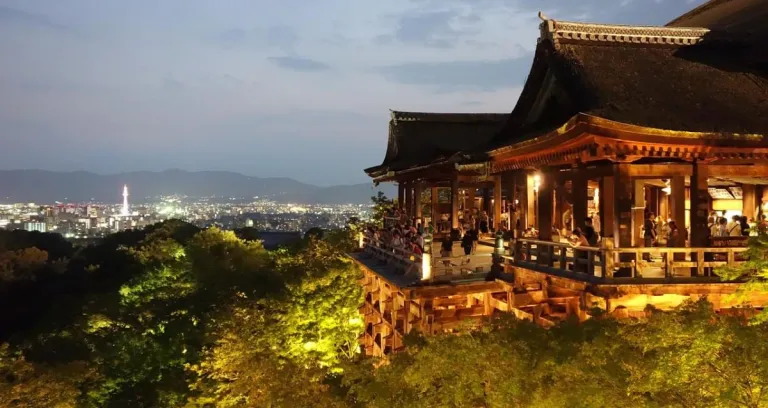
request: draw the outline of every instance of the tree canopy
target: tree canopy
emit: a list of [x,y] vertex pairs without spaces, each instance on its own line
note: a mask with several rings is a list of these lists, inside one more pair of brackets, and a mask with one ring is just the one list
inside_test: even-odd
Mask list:
[[358,344],[364,318],[358,311],[363,299],[359,268],[344,254],[355,247],[357,224],[319,236],[312,234],[296,245],[268,252],[253,235],[244,236],[214,228],[202,230],[181,221],[171,221],[144,229],[114,234],[95,246],[71,248],[52,238],[12,245],[0,238],[9,278],[0,279],[5,314],[0,339],[0,406],[22,407],[528,407],[766,407],[768,379],[768,324],[716,313],[706,299],[687,303],[672,313],[648,309],[645,318],[621,320],[598,314],[585,322],[565,321],[547,329],[506,316],[488,320],[480,327],[467,327],[458,333],[429,336],[409,333],[406,350],[381,361],[361,354]]

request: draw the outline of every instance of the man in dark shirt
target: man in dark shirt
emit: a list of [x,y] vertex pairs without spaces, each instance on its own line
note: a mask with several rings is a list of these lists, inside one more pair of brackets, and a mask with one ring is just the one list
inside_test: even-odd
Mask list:
[[585,220],[585,229],[584,227],[583,232],[590,246],[595,247],[598,243],[598,235],[593,226],[593,221],[591,217],[587,217]]
[[[644,247],[652,247],[654,241],[656,237],[655,222],[654,224],[655,217],[655,213],[649,213],[644,223],[643,229],[644,231],[643,235],[644,239]],[[649,261],[651,255],[646,253],[642,255],[644,260]]]

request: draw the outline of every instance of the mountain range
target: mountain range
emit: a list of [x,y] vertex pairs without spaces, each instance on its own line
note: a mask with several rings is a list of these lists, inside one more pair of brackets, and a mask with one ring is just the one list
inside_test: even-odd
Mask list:
[[75,172],[57,172],[38,170],[2,170],[0,174],[0,202],[10,203],[19,202],[33,202],[40,203],[93,201],[118,203],[122,201],[123,184],[129,187],[131,202],[143,202],[156,197],[178,194],[191,197],[246,198],[261,197],[280,202],[314,204],[370,203],[371,196],[382,190],[389,198],[396,194],[395,185],[385,184],[375,187],[371,183],[322,187],[304,183],[288,178],[259,178],[232,172],[216,171],[191,172],[180,170],[169,170],[158,172],[143,171],[104,175],[81,171]]

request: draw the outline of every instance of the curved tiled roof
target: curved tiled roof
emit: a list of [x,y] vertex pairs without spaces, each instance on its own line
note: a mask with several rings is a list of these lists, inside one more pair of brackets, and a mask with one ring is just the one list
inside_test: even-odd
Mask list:
[[386,155],[381,165],[365,170],[371,175],[389,171],[397,171],[432,163],[447,159],[461,151],[471,151],[484,147],[498,133],[508,118],[509,114],[491,113],[433,113],[392,111],[389,127],[389,136]]

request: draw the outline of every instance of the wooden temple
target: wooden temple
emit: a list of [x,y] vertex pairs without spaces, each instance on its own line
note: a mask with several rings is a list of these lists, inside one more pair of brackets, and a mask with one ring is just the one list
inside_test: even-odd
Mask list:
[[[369,353],[380,355],[402,348],[402,336],[413,328],[424,331],[450,330],[459,322],[507,312],[548,325],[569,315],[585,320],[593,306],[621,316],[642,313],[647,305],[670,309],[686,299],[706,296],[721,310],[739,306],[729,295],[741,284],[722,281],[716,274],[717,267],[741,263],[745,239],[716,240],[711,235],[712,216],[744,216],[752,223],[760,223],[768,209],[768,38],[755,16],[768,16],[766,3],[749,0],[712,1],[678,18],[665,27],[629,26],[565,22],[541,17],[540,35],[528,79],[511,114],[460,114],[393,112],[389,127],[389,140],[383,164],[365,170],[375,183],[393,182],[399,185],[398,201],[408,223],[436,223],[447,219],[455,229],[469,211],[488,211],[492,229],[514,229],[514,239],[492,250],[506,273],[489,275],[490,269],[436,271],[441,260],[432,252],[423,257],[397,253],[366,239],[362,252],[353,255],[365,269],[366,305],[363,309],[368,326],[364,343]],[[674,221],[687,240],[648,247],[642,226],[652,213],[660,227]],[[575,248],[565,239],[575,227],[583,228],[589,216],[602,239],[597,246]],[[422,214],[422,197],[429,190],[430,214]],[[761,308],[767,297],[755,294],[750,305]]]

